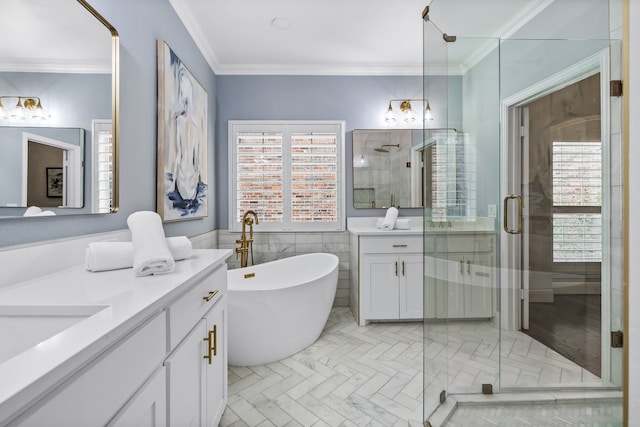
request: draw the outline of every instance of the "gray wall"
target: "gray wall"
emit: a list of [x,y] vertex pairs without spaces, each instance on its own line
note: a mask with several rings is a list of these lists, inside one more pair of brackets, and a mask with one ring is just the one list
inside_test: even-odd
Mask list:
[[[215,171],[219,204],[216,208],[217,229],[228,229],[227,201],[228,197],[228,134],[227,121],[232,120],[346,120],[346,216],[380,216],[384,209],[353,209],[352,134],[353,129],[374,129],[387,128],[383,118],[390,100],[404,98],[423,98],[422,78],[417,76],[232,76],[217,76],[218,114],[218,130],[216,136],[217,155]],[[442,127],[447,113],[445,100],[449,97],[457,97],[455,105],[458,110],[448,111],[449,126],[458,127],[462,125],[462,113],[459,109],[462,86],[460,77],[432,76],[429,80],[430,89],[427,96],[435,118],[429,127]],[[401,209],[401,215],[422,215],[422,209]],[[399,109],[397,103],[394,108]]]
[[[156,39],[164,39],[184,62],[209,93],[209,133],[208,138],[209,168],[213,167],[216,104],[215,99],[215,76],[167,0],[91,0],[91,4],[119,31],[120,39],[120,210],[117,214],[66,216],[22,219],[4,219],[0,221],[0,246],[5,246],[114,230],[125,229],[128,215],[139,210],[156,210],[156,150],[157,74]],[[204,219],[165,224],[166,235],[196,235],[214,229],[216,199],[214,178],[210,176],[209,216]]]

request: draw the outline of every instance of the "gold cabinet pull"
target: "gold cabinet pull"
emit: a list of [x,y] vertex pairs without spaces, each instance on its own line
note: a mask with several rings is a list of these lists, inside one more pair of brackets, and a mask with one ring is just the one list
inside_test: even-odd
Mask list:
[[395,265],[395,276],[398,276],[398,263],[396,260]]
[[406,262],[402,261],[402,275],[405,276],[405,263]]
[[213,350],[213,356],[217,356],[217,325],[214,325],[212,331],[209,332],[212,333],[213,337],[213,345],[211,349]]
[[464,260],[461,259],[459,262],[459,268],[460,274],[464,275]]
[[211,347],[212,339],[212,331],[208,331],[207,335],[208,336],[202,340],[206,341],[208,343],[207,348],[207,354],[203,356],[203,358],[208,360],[208,364],[212,365],[212,345]]
[[471,274],[471,269],[470,264],[471,266],[470,260],[467,260],[467,274],[471,275],[469,274]]
[[406,244],[393,244],[392,247],[397,248],[405,248],[409,246]]
[[208,302],[212,300],[218,292],[218,290],[213,290],[215,291],[210,291],[208,295],[203,297],[203,300]]

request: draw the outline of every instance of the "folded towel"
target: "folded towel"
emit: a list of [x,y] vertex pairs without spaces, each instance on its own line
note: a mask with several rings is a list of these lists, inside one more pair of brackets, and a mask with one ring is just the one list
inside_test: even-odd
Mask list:
[[[410,218],[397,218],[394,225],[393,229],[406,230],[410,229]],[[385,218],[378,218],[376,222],[376,228],[381,229],[384,222]]]
[[393,229],[395,224],[395,222],[398,216],[398,209],[394,207],[390,207],[392,208],[387,209],[387,211],[384,219],[381,226],[381,230],[385,231],[389,231]]
[[[85,257],[85,266],[87,270],[95,272],[127,268],[133,267],[134,247],[132,242],[91,242],[86,250]],[[190,258],[192,249],[191,241],[185,236],[180,236],[166,238],[167,245],[175,261]]]
[[133,260],[133,267],[134,271],[137,276],[143,276],[155,274],[162,274],[172,272],[175,268],[175,261],[168,247],[165,237],[161,219],[157,213],[150,211],[140,211],[132,214],[127,218],[127,223],[131,231],[134,249]]
[[42,212],[41,208],[40,208],[36,206],[29,206],[25,211],[23,214],[23,216],[33,216],[38,214]]
[[397,218],[394,227],[394,229],[402,230],[406,230],[410,229],[410,219],[408,218]]
[[44,211],[40,208],[36,206],[31,206],[27,208],[23,214],[24,217],[39,216],[56,216],[55,212],[47,210]]

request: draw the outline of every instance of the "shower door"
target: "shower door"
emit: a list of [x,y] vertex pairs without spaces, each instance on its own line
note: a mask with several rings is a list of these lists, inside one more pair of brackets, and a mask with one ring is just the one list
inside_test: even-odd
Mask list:
[[[575,390],[617,389],[622,383],[622,349],[616,347],[623,317],[622,260],[622,215],[621,98],[609,93],[620,76],[620,42],[609,35],[609,1],[591,0],[580,4],[580,11],[564,10],[568,2],[548,2],[530,19],[533,24],[504,38],[473,26],[458,13],[463,9],[466,16],[486,17],[485,3],[468,0],[432,0],[424,24],[424,98],[429,99],[435,120],[425,123],[425,147],[430,128],[455,129],[455,135],[444,138],[431,149],[438,154],[425,164],[424,196],[424,419],[432,418],[449,398],[455,404],[478,394],[571,388]],[[562,352],[561,345],[544,341],[530,331],[541,316],[551,319],[561,314],[547,314],[554,301],[567,300],[571,309],[590,316],[576,322],[595,324],[600,336],[593,339],[575,328],[572,333],[576,343],[591,342],[575,350],[587,358],[600,353],[599,371],[582,366]],[[517,5],[515,1],[496,1],[495,20]],[[563,11],[577,16],[566,16],[556,29],[548,18]],[[572,328],[567,319],[563,324],[546,324],[547,329]],[[566,308],[557,313],[568,314]]]
[[[619,192],[620,159],[614,156],[620,149],[618,109],[611,109],[610,82],[615,71],[610,54],[619,44],[607,40],[506,40],[501,45],[501,99],[504,161],[502,241],[503,249],[503,283],[501,307],[504,314],[501,353],[501,370],[501,386],[506,388],[597,386],[620,385],[621,355],[619,349],[612,349],[611,334],[621,323],[621,291],[620,268],[614,265],[622,249],[620,233],[614,218],[621,218],[620,200],[613,200]],[[523,77],[527,73],[538,76],[532,84],[516,84],[505,76],[508,71]],[[531,358],[536,360],[535,369],[528,369]]]

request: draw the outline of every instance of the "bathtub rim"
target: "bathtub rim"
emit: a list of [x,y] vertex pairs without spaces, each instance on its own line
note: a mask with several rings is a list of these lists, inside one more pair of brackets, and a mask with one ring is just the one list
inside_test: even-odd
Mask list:
[[[265,292],[282,290],[304,285],[321,279],[339,268],[339,258],[336,254],[321,252],[300,254],[263,263],[243,268],[232,269],[227,271],[227,290],[230,292]],[[256,288],[256,282],[250,283],[254,286],[249,286],[248,282],[243,287],[243,283],[246,279],[250,281],[259,277],[243,278],[244,274],[258,273],[262,270],[277,268],[278,264],[291,263],[294,259],[316,257],[330,258],[333,262],[328,264],[326,269],[323,269],[312,275],[301,277],[302,280],[290,281],[282,285],[275,287],[272,284],[267,287],[260,287]],[[257,281],[258,284],[263,282]],[[304,274],[308,274],[305,270]]]

